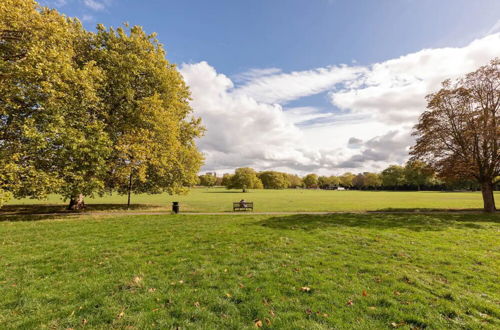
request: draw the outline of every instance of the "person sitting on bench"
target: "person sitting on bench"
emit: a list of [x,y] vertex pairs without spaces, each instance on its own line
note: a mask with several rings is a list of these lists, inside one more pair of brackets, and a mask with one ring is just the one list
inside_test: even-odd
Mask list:
[[246,208],[247,207],[246,202],[243,198],[239,203],[240,203],[240,207],[242,208]]

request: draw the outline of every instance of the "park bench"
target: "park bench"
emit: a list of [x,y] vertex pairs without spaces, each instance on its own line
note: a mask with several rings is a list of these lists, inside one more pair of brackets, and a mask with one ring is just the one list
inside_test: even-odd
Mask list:
[[243,211],[252,210],[253,212],[253,202],[233,202],[233,212],[236,211]]

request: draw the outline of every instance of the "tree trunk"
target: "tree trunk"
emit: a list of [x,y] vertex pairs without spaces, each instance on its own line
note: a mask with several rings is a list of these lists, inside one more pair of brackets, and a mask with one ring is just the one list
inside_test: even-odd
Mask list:
[[73,210],[73,211],[77,210],[81,210],[85,208],[84,198],[83,194],[78,194],[80,195],[75,196],[70,199],[70,204],[69,202],[68,210]]
[[132,172],[131,172],[129,177],[128,194],[127,209],[130,209],[131,197],[132,181]]
[[485,182],[481,184],[482,197],[483,195],[484,211],[487,212],[495,212],[496,210],[494,196],[493,188],[493,184],[490,182]]

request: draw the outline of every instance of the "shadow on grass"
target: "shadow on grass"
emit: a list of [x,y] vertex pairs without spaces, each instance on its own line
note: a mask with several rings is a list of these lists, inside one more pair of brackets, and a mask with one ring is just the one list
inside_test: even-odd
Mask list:
[[77,217],[83,213],[62,213],[55,215],[33,214],[4,214],[0,213],[0,222],[32,222],[46,220],[53,220],[57,219],[66,218]]
[[71,211],[67,210],[67,206],[62,204],[52,205],[33,205],[5,205],[0,210],[0,221],[34,221],[52,219],[55,217],[81,215],[90,212],[107,212],[122,211],[126,212],[128,210],[134,211],[141,210],[156,210],[162,207],[158,205],[138,204],[132,204],[129,209],[126,204],[87,204],[85,209],[80,211]]
[[245,193],[240,190],[241,191],[228,190],[224,190],[226,191],[204,191],[204,193],[208,193],[225,194],[244,194],[251,193],[251,191],[249,191],[245,192]]
[[436,231],[445,230],[451,228],[473,228],[478,229],[483,228],[480,223],[500,223],[500,214],[460,214],[443,213],[439,214],[341,214],[319,215],[297,215],[274,217],[253,223],[267,228],[293,230],[304,230],[308,231],[330,227],[353,227],[377,229],[381,230],[397,228],[403,228],[415,231]]
[[457,213],[461,213],[465,212],[470,213],[476,212],[474,213],[480,213],[484,210],[480,208],[458,209],[454,209],[432,208],[392,208],[388,207],[390,208],[385,208],[372,211],[367,211],[368,213],[387,212],[398,212],[407,213],[412,212],[417,214],[420,212],[436,212]]

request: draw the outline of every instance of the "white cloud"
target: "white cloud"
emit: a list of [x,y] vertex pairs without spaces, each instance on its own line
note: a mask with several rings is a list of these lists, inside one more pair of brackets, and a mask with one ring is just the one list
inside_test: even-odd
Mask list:
[[100,11],[105,9],[107,5],[107,1],[91,0],[84,0],[83,2],[85,5],[86,6],[93,10],[98,11]]
[[95,19],[95,17],[91,15],[85,14],[84,14],[81,19],[83,23],[84,22],[93,22]]
[[500,32],[500,18],[490,29],[487,33],[487,35],[496,33]]
[[260,102],[273,103],[285,103],[303,97],[320,93],[332,89],[336,84],[355,79],[366,69],[359,67],[337,66],[331,66],[326,68],[320,68],[312,70],[260,76],[255,77],[245,84],[237,88],[234,92],[239,95],[247,95]]
[[414,123],[426,105],[425,96],[430,93],[439,89],[442,81],[449,78],[455,78],[474,70],[500,54],[500,34],[495,34],[475,41],[462,48],[427,49],[394,59],[372,65],[359,79],[349,82],[351,86],[341,90],[331,92],[332,103],[339,108],[349,110],[355,113],[362,113],[371,115],[377,120],[389,123]]
[[[418,117],[425,109],[425,95],[437,90],[444,79],[453,78],[474,70],[500,54],[500,33],[477,40],[462,48],[427,49],[383,62],[367,66],[333,66],[298,72],[284,73],[277,68],[254,69],[235,78],[243,84],[239,86],[205,62],[182,65],[180,70],[191,89],[193,98],[192,105],[196,115],[201,117],[207,128],[206,136],[199,141],[199,146],[206,156],[205,170],[229,171],[241,166],[249,166],[259,169],[271,168],[296,172],[302,174],[313,171],[323,174],[341,173],[348,170],[354,172],[370,170],[378,171],[392,163],[402,163],[407,159],[409,147],[413,142],[410,132]],[[287,102],[326,91],[330,94],[332,110],[325,112],[310,106],[286,108]]]

